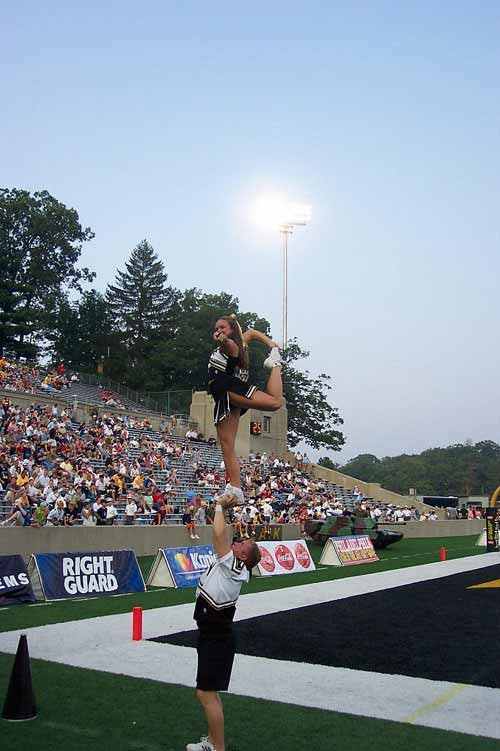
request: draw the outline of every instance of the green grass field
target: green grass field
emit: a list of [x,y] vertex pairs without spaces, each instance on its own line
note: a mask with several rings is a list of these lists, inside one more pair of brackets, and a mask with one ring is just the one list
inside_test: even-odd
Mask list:
[[[190,688],[58,665],[40,660],[32,660],[33,683],[38,707],[38,719],[17,724],[0,720],[1,751],[15,751],[32,747],[39,751],[56,749],[83,750],[104,748],[108,751],[177,751],[185,748],[186,742],[196,740],[203,731],[203,717]],[[494,740],[416,726],[229,695],[223,697],[226,714],[227,751],[254,751],[259,748],[274,751],[329,751],[335,749],[363,751],[433,751],[438,748],[448,751],[499,751],[500,743]],[[380,553],[381,562],[347,568],[328,567],[313,573],[253,580],[244,592],[267,590],[438,561],[440,546],[445,545],[448,559],[483,553],[485,548],[475,546],[476,535],[471,537],[424,540],[404,540]],[[43,605],[13,607],[0,611],[2,630],[27,628],[32,626],[131,611],[134,605],[155,608],[193,601],[193,589],[185,590],[157,590],[138,595],[63,602]],[[13,659],[11,655],[0,654],[0,699],[5,695]],[[147,557],[140,560],[143,572],[147,574],[153,558]],[[322,550],[309,546],[317,562]]]

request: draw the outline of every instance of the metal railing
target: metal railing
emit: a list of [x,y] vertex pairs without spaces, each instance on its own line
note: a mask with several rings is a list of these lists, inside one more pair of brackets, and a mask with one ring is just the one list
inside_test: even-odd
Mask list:
[[99,387],[103,388],[121,396],[128,401],[148,411],[152,411],[168,415],[189,414],[192,395],[192,390],[188,389],[180,390],[170,390],[159,392],[154,392],[142,393],[130,388],[124,384],[114,381],[103,375],[79,373],[79,380],[81,384]]

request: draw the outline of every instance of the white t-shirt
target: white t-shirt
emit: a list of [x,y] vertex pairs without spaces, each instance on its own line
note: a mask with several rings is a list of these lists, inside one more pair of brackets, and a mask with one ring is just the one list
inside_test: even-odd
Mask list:
[[267,502],[263,504],[262,509],[263,515],[267,517],[272,517],[273,515],[273,508],[271,504]]
[[226,555],[220,558],[207,569],[201,576],[196,592],[196,597],[201,596],[216,610],[235,606],[239,596],[242,584],[249,581],[249,572],[244,563],[235,556],[231,549]]

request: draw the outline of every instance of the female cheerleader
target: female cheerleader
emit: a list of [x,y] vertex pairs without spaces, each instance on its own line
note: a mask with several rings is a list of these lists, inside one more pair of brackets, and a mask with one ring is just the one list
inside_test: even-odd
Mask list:
[[[261,332],[250,329],[243,333],[235,315],[224,316],[217,320],[213,336],[219,346],[212,354],[209,360],[208,380],[208,391],[215,399],[214,421],[221,446],[229,482],[224,492],[225,496],[232,496],[238,505],[244,504],[244,497],[241,488],[239,462],[235,452],[235,443],[240,417],[250,408],[269,411],[277,411],[283,403],[281,372],[282,362],[277,344]],[[259,341],[270,347],[271,352],[264,362],[264,367],[269,368],[270,373],[265,393],[248,382],[248,344],[252,341]]]

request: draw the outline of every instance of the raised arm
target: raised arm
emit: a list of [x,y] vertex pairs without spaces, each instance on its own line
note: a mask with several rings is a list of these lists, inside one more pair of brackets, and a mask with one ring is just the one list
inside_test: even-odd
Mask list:
[[253,329],[247,329],[243,334],[243,341],[247,344],[252,341],[257,341],[262,343],[266,345],[271,348],[278,347],[278,344],[273,340],[263,333]]
[[239,347],[233,340],[229,338],[223,333],[214,334],[214,340],[220,345],[220,349],[227,355],[234,357],[238,357],[239,353]]
[[220,558],[226,555],[231,550],[231,546],[229,541],[228,530],[225,519],[224,511],[221,505],[218,502],[216,505],[214,519],[212,528],[213,536],[213,541],[216,554]]

